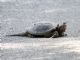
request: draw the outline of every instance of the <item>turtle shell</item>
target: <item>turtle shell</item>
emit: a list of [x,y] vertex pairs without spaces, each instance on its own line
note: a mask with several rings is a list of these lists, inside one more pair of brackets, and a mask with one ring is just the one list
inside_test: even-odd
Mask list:
[[40,35],[47,34],[45,33],[52,31],[50,30],[55,29],[56,25],[54,25],[50,23],[39,23],[35,24],[30,28],[28,32],[31,34]]

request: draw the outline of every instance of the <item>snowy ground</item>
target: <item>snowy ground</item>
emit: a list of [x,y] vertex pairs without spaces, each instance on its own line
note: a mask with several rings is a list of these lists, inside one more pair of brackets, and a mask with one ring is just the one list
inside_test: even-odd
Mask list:
[[[80,26],[79,28],[80,24],[80,0],[12,0],[14,1],[10,0],[0,0],[0,42],[1,52],[0,50],[1,55],[0,56],[1,60],[80,60]],[[33,23],[41,21],[49,21],[53,23],[57,23],[62,24],[63,22],[67,22],[67,29],[66,33],[68,34],[68,37],[56,38],[35,38],[19,37],[6,37],[5,35],[18,33],[25,32],[28,26],[29,27]]]
[[[35,39],[31,38],[20,38],[22,37],[18,38],[16,36],[15,40],[14,37],[10,37],[10,38],[8,38],[7,37],[5,42],[3,41],[2,40],[1,47],[1,59],[4,60],[15,60],[13,59],[18,60],[80,60],[80,38],[59,38],[55,39],[51,38],[33,38]],[[10,41],[9,39],[11,38],[12,39]],[[13,42],[12,40],[13,38],[14,40]]]

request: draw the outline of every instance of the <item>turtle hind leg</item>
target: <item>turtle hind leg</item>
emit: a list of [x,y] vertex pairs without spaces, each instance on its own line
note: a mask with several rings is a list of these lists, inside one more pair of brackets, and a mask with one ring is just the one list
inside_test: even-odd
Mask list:
[[55,38],[59,37],[59,35],[57,31],[56,31],[52,34],[51,38]]

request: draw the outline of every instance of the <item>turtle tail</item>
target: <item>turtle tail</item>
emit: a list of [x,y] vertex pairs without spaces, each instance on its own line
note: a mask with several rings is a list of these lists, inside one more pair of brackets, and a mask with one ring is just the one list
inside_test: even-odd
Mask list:
[[28,36],[29,33],[27,32],[25,33],[21,33],[17,34],[7,35],[5,36],[21,36],[25,37]]

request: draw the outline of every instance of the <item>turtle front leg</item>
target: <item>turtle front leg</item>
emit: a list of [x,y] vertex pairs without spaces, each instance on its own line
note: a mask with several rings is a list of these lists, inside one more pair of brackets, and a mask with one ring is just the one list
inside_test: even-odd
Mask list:
[[59,35],[57,31],[56,31],[52,34],[51,38],[57,38]]
[[59,37],[63,37],[68,35],[67,34],[66,35],[63,31],[63,33],[59,34]]

